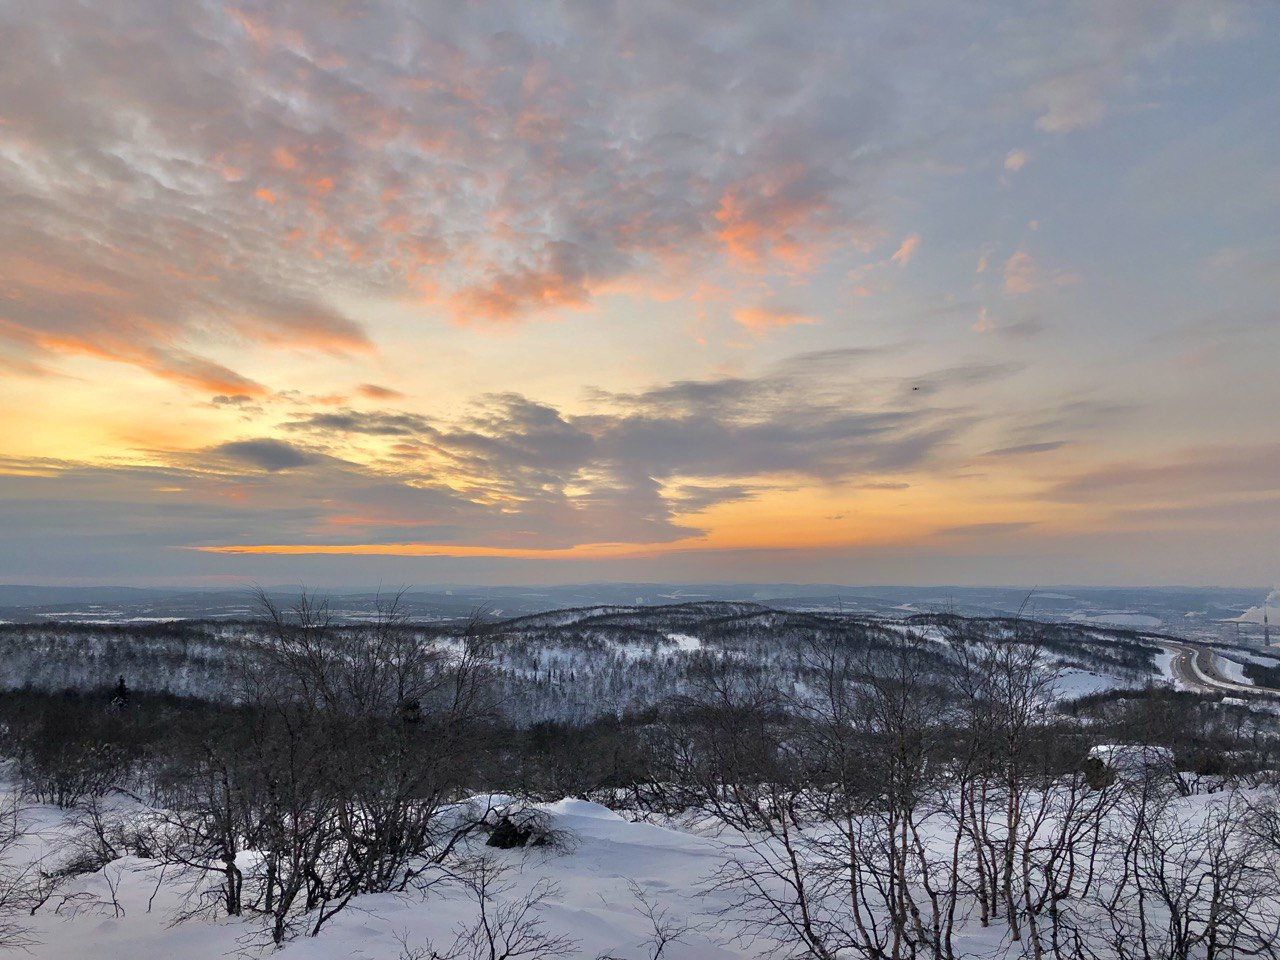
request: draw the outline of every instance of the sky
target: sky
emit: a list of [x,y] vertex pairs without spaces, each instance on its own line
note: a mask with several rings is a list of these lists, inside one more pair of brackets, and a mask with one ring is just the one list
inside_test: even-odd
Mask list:
[[252,580],[330,585],[622,581],[955,584],[1274,584],[1280,574],[1280,16],[1271,1],[1101,0],[1094,2],[432,2],[417,0],[0,2],[0,582],[233,586]]

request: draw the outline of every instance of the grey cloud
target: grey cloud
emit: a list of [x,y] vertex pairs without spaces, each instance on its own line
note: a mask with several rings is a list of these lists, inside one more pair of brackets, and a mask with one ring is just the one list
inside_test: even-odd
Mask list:
[[996,327],[994,332],[1000,337],[1016,341],[1027,341],[1044,333],[1046,326],[1045,322],[1039,318],[1031,317],[1008,323],[1002,322]]
[[417,436],[435,432],[429,420],[421,415],[401,412],[359,412],[352,409],[329,413],[308,413],[297,419],[281,423],[282,428],[292,431],[348,433],[381,436]]
[[982,456],[993,457],[1018,456],[1052,451],[1067,445],[1068,441],[1058,440],[1023,444],[995,449],[987,452]]
[[423,516],[412,504],[445,470],[476,504],[500,503],[505,516],[543,542],[580,542],[580,538],[665,540],[698,532],[675,522],[677,514],[696,513],[718,503],[751,498],[765,486],[801,481],[840,482],[868,478],[863,485],[904,490],[905,482],[876,483],[876,474],[905,472],[961,457],[967,433],[978,417],[965,403],[966,391],[1017,371],[1009,365],[977,364],[925,372],[928,382],[946,386],[946,407],[923,402],[903,380],[874,376],[860,367],[865,351],[837,351],[783,359],[757,376],[678,382],[631,394],[595,393],[597,413],[574,415],[514,393],[480,396],[469,413],[450,424],[392,411],[315,412],[283,424],[329,450],[346,435],[385,439],[387,457],[378,470],[412,484],[351,493],[356,503],[385,503],[375,516],[403,516],[407,522],[441,522],[440,515]]
[[704,486],[681,484],[671,493],[674,503],[683,511],[696,513],[715,505],[722,503],[754,499],[758,491],[750,486],[739,484],[720,484]]
[[304,466],[314,461],[313,455],[283,441],[267,438],[228,442],[212,448],[212,452],[251,464],[267,471],[274,472]]
[[1148,501],[1155,498],[1182,499],[1194,502],[1202,500],[1206,489],[1222,494],[1269,493],[1275,491],[1280,471],[1280,444],[1264,444],[1256,446],[1231,446],[1203,447],[1162,462],[1121,462],[1111,464],[1059,481],[1044,494],[1051,499],[1072,502],[1129,496]]

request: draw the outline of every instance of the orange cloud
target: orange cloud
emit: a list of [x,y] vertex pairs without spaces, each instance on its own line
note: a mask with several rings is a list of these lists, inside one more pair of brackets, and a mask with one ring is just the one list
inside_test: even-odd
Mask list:
[[740,266],[755,272],[763,271],[773,260],[796,272],[807,272],[813,269],[822,252],[821,239],[830,231],[825,221],[832,211],[825,196],[804,189],[804,182],[809,173],[807,167],[798,163],[727,188],[722,195],[714,217],[721,225],[717,236],[727,249],[731,259]]
[[292,152],[283,146],[278,146],[272,152],[272,156],[273,160],[278,167],[284,170],[294,170],[297,165],[297,158]]
[[274,205],[277,201],[275,195],[269,190],[265,188],[260,188],[255,191],[255,196],[268,203]]
[[29,345],[39,350],[71,356],[82,356],[104,361],[131,364],[164,379],[214,394],[260,396],[267,392],[263,385],[240,375],[224,366],[175,348],[142,347],[126,341],[108,338],[92,340],[75,334],[31,331],[0,320],[0,335]]
[[362,383],[356,387],[356,393],[366,398],[379,400],[400,399],[405,396],[402,392],[380,385],[369,383]]
[[474,319],[493,321],[510,321],[531,309],[584,308],[590,304],[591,296],[578,270],[559,269],[553,265],[545,268],[511,271],[492,276],[487,283],[464,288],[450,298],[456,323],[465,324]]
[[735,311],[733,317],[737,323],[760,336],[771,330],[780,329],[790,326],[815,324],[819,321],[811,316],[792,311],[771,309],[763,307],[749,307]]

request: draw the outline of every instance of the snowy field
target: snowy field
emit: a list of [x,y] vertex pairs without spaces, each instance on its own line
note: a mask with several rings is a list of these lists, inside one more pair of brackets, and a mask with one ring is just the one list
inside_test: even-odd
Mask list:
[[[688,822],[678,828],[628,820],[599,804],[568,799],[536,807],[563,839],[558,849],[497,850],[477,845],[467,854],[484,859],[494,878],[484,916],[497,927],[504,910],[525,910],[518,925],[521,935],[556,944],[555,953],[511,952],[509,958],[551,956],[592,960],[722,960],[787,956],[775,943],[742,936],[740,896],[745,888],[710,883],[730,855],[744,851],[741,837]],[[64,885],[20,929],[31,940],[22,955],[57,960],[85,957],[154,960],[266,956],[273,952],[259,922],[248,919],[174,919],[192,906],[190,878],[141,858],[124,857]],[[424,893],[370,895],[358,898],[316,937],[300,936],[285,944],[281,956],[304,960],[424,960],[449,955],[460,934],[477,928],[482,916],[476,895],[461,883],[441,880]],[[77,832],[71,814],[51,807],[27,807],[23,815],[31,832],[14,857],[56,862]],[[1173,801],[1173,822],[1183,843],[1242,796],[1258,797],[1258,790],[1194,795]],[[970,918],[958,928],[955,944],[959,957],[1012,957],[1020,954],[999,924],[985,929]],[[146,814],[137,804],[117,798],[110,805],[116,814]],[[771,849],[756,836],[751,843],[756,850]],[[469,958],[491,956],[485,951],[457,954]],[[938,841],[925,835],[926,847]]]
[[[551,935],[576,941],[569,957],[649,957],[656,922],[682,934],[662,955],[673,960],[713,960],[770,954],[721,943],[714,916],[727,898],[706,895],[702,881],[716,869],[723,845],[713,839],[644,823],[630,823],[601,805],[578,800],[566,800],[541,807],[567,836],[563,851],[476,849],[504,870],[498,902],[516,903],[532,891],[543,889],[548,896],[532,913]],[[87,957],[151,960],[216,958],[269,952],[257,922],[195,919],[174,925],[173,917],[188,906],[189,884],[148,861],[125,857],[92,874],[74,880],[22,926],[35,941],[22,956],[60,960]],[[470,927],[479,915],[476,899],[462,884],[442,882],[428,894],[374,895],[358,899],[315,938],[301,937],[288,944],[282,956],[320,960],[397,960],[409,947],[449,947],[459,929]],[[67,813],[51,807],[34,807],[25,812],[35,831],[22,851],[29,857],[57,857],[74,831]]]

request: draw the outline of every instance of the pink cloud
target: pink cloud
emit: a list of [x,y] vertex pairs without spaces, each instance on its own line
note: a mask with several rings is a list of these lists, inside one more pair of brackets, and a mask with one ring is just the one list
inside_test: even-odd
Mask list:
[[1011,295],[1022,295],[1046,286],[1066,286],[1076,283],[1079,279],[1076,275],[1058,270],[1045,272],[1025,250],[1019,250],[1004,263],[1004,291]]
[[905,238],[891,258],[893,262],[904,268],[909,264],[921,242],[921,236],[917,233],[912,233]]
[[733,315],[735,322],[757,335],[762,335],[772,330],[781,329],[791,326],[816,324],[818,320],[812,316],[792,311],[761,307],[750,307],[736,310]]

